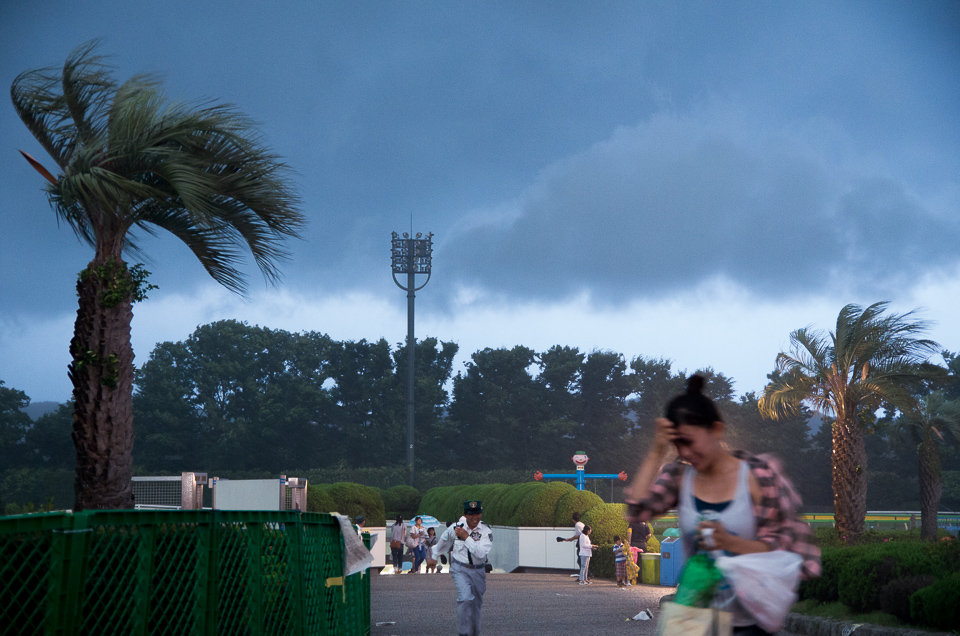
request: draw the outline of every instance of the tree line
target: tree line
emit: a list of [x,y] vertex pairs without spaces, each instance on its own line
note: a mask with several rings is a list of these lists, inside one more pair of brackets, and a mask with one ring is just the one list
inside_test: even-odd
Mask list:
[[[225,474],[247,471],[294,474],[325,469],[402,469],[406,459],[406,349],[381,341],[338,341],[317,332],[292,333],[228,320],[200,326],[184,341],[159,343],[136,372],[133,405],[135,421],[134,466],[138,474],[176,474],[185,470]],[[638,357],[628,361],[615,351],[584,351],[560,344],[540,353],[523,346],[475,351],[462,369],[454,371],[457,344],[426,337],[415,344],[416,458],[418,471],[451,470],[471,466],[488,470],[572,472],[571,456],[581,449],[591,457],[587,472],[632,472],[651,439],[653,418],[660,416],[670,398],[683,390],[688,372],[674,369],[670,360]],[[831,477],[833,418],[817,418],[804,407],[777,420],[763,417],[756,394],[735,395],[733,379],[712,369],[699,369],[707,380],[705,392],[716,401],[728,424],[730,447],[779,455],[811,509],[830,510],[833,500]],[[0,457],[7,468],[73,468],[76,456],[70,434],[74,406],[67,404],[33,422],[19,409],[30,402],[24,393],[0,385]],[[872,414],[865,440],[872,509],[919,509],[918,444],[902,437],[908,417],[892,410]],[[950,353],[940,398],[949,402],[960,396],[960,383],[954,380],[960,361]],[[945,503],[956,505],[952,472],[960,469],[957,452],[945,445],[942,463],[947,475]]]

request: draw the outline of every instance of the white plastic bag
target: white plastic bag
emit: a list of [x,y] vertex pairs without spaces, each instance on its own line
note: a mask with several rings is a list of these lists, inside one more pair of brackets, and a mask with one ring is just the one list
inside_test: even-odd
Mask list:
[[800,555],[782,550],[745,554],[729,557],[723,556],[716,559],[716,566],[733,586],[741,605],[756,618],[759,626],[769,632],[776,632],[781,628],[788,612],[797,599],[797,589],[799,585],[802,559]]
[[344,541],[344,577],[360,572],[370,567],[374,561],[374,557],[364,545],[361,538],[357,534],[348,517],[334,513],[339,524]]

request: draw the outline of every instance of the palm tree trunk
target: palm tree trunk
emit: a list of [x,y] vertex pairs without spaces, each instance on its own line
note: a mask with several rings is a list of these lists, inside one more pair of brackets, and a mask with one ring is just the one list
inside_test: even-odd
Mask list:
[[130,337],[132,306],[128,272],[122,261],[110,261],[104,264],[95,260],[80,276],[77,285],[79,305],[71,347],[72,360],[67,372],[72,382],[75,405],[73,435],[76,452],[75,510],[132,508],[134,504],[132,489],[132,449],[133,445],[132,406],[133,352]]
[[838,421],[833,425],[832,440],[833,455],[832,476],[836,529],[839,536],[850,543],[856,543],[862,533],[866,512],[867,481],[866,476],[866,454],[863,430],[856,421]]
[[924,433],[924,438],[918,448],[920,497],[921,515],[921,539],[935,541],[937,536],[937,520],[938,508],[942,492],[941,459],[939,449],[933,437],[932,429],[928,426]]

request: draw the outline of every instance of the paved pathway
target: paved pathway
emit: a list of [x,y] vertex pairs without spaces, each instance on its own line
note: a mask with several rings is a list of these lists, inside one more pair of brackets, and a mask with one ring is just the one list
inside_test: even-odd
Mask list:
[[[483,609],[483,632],[485,636],[537,636],[541,635],[586,636],[624,636],[653,635],[656,631],[656,620],[627,622],[627,619],[648,608],[657,616],[660,596],[674,592],[676,588],[644,585],[619,589],[613,581],[597,580],[590,586],[580,586],[568,574],[488,574]],[[371,636],[450,636],[456,634],[455,611],[456,591],[448,573],[438,574],[375,575],[371,581]]]

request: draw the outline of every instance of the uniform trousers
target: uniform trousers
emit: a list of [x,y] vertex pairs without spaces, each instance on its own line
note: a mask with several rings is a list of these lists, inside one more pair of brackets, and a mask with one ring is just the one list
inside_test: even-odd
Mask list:
[[471,566],[452,559],[451,568],[451,574],[457,590],[457,616],[459,635],[464,636],[480,636],[482,602],[486,587],[486,573],[485,566]]

